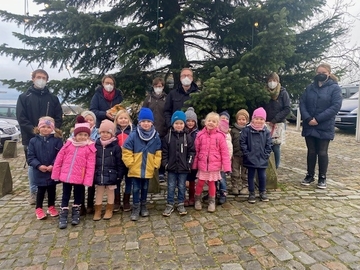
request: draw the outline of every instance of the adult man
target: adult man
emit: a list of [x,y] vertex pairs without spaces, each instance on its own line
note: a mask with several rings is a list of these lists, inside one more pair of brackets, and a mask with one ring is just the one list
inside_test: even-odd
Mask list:
[[[25,155],[27,158],[27,149],[30,139],[35,136],[33,130],[37,125],[40,117],[47,116],[54,118],[56,128],[60,128],[62,123],[62,110],[58,97],[52,94],[46,86],[49,78],[48,73],[44,70],[38,69],[32,72],[32,77],[33,85],[25,92],[20,95],[17,101],[16,112],[21,131],[22,139],[22,143],[24,146]],[[28,173],[30,189],[30,195],[29,204],[35,204],[36,199],[37,187],[33,185],[33,176],[32,172],[33,168],[29,165]]]
[[164,114],[167,128],[171,128],[171,117],[174,112],[178,110],[183,110],[184,102],[190,99],[190,94],[199,91],[197,85],[193,81],[193,71],[189,68],[184,68],[181,70],[180,77],[181,85],[171,91],[167,96],[164,108]]

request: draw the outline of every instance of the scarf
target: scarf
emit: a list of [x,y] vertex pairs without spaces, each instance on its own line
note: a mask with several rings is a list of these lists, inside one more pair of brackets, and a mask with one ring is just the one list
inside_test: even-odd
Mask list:
[[76,147],[80,147],[93,144],[94,142],[89,139],[86,141],[77,142],[73,137],[69,138],[68,141],[69,141]]
[[240,126],[236,123],[234,124],[235,128],[236,128],[240,130],[241,130],[247,125],[243,126]]
[[103,87],[102,91],[105,99],[110,102],[113,101],[113,100],[115,96],[115,88],[113,91],[109,92],[107,92]]
[[265,124],[257,124],[257,125],[252,122],[251,123],[250,125],[254,130],[259,131],[263,130],[265,126]]
[[281,86],[281,85],[279,82],[276,87],[273,89],[268,88],[269,94],[271,98],[271,99],[276,100],[277,100],[278,97],[280,92]]
[[117,139],[114,137],[113,137],[108,140],[103,140],[100,138],[101,145],[104,147],[105,147],[110,144]]
[[155,128],[154,127],[153,125],[149,131],[147,131],[145,130],[138,125],[137,127],[137,131],[139,135],[140,139],[144,140],[145,141],[149,141],[155,136],[156,132]]

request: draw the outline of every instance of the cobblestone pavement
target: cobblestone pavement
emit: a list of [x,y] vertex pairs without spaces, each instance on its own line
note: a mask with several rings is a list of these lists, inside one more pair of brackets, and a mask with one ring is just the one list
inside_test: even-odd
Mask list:
[[48,217],[44,222],[36,220],[33,207],[27,204],[26,199],[28,195],[26,169],[23,169],[24,155],[19,150],[19,158],[9,159],[14,183],[14,193],[0,198],[0,269],[184,269],[278,269],[309,269],[313,270],[332,269],[360,269],[360,197],[359,188],[360,172],[359,143],[355,142],[354,134],[337,133],[334,141],[329,144],[330,162],[328,176],[328,190],[316,190],[315,184],[309,187],[303,187],[299,184],[305,175],[306,163],[306,148],[303,139],[293,126],[288,125],[286,144],[282,146],[282,163],[279,169],[279,190],[270,191],[270,203],[258,202],[253,205],[248,204],[245,197],[237,197],[229,196],[227,204],[217,207],[216,213],[208,213],[204,210],[198,212],[189,207],[187,216],[180,217],[175,211],[168,219],[161,215],[165,205],[164,194],[149,194],[150,217],[142,218],[137,222],[130,221],[128,213],[116,213],[111,220],[92,221],[92,216],[83,217],[80,225],[63,230],[57,229],[57,218]]

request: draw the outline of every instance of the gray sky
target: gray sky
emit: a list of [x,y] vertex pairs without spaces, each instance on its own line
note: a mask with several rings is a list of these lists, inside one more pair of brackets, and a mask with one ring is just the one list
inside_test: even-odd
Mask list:
[[[17,80],[22,81],[30,79],[30,75],[33,69],[37,68],[37,64],[32,64],[32,66],[28,66],[24,63],[18,64],[18,60],[12,60],[10,57],[0,56],[0,79],[11,79],[15,78]],[[0,21],[1,44],[6,43],[12,47],[24,48],[24,45],[13,36],[11,32],[18,32],[23,33],[24,31],[23,27],[17,27],[17,25]],[[0,0],[0,10],[6,10],[13,13],[20,14],[25,14],[25,0],[14,0],[8,1],[4,0]],[[45,66],[44,68],[49,72],[50,79],[59,79],[68,78],[69,76],[67,71],[58,72],[57,69],[51,69]],[[360,21],[356,21],[356,26],[352,32],[352,44],[356,43],[360,44]],[[35,4],[32,0],[28,0],[29,6],[29,14],[32,15],[37,14],[43,7]],[[356,4],[349,11],[352,15],[360,14],[360,0],[354,0]],[[328,0],[328,2],[335,2],[335,0]]]

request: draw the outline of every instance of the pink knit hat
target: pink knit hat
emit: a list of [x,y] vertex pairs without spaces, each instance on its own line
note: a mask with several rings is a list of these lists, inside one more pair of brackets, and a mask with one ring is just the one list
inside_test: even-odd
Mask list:
[[87,122],[86,121],[83,116],[79,115],[78,117],[77,115],[76,122],[74,132],[74,136],[81,132],[85,132],[90,136],[91,131],[90,130],[90,124]]
[[252,119],[256,117],[263,118],[265,121],[266,119],[266,112],[263,107],[260,107],[258,108],[253,112]]
[[106,119],[102,121],[99,128],[99,133],[104,131],[107,132],[111,133],[113,137],[114,135],[115,137],[115,126],[114,122],[111,121],[107,119]]

